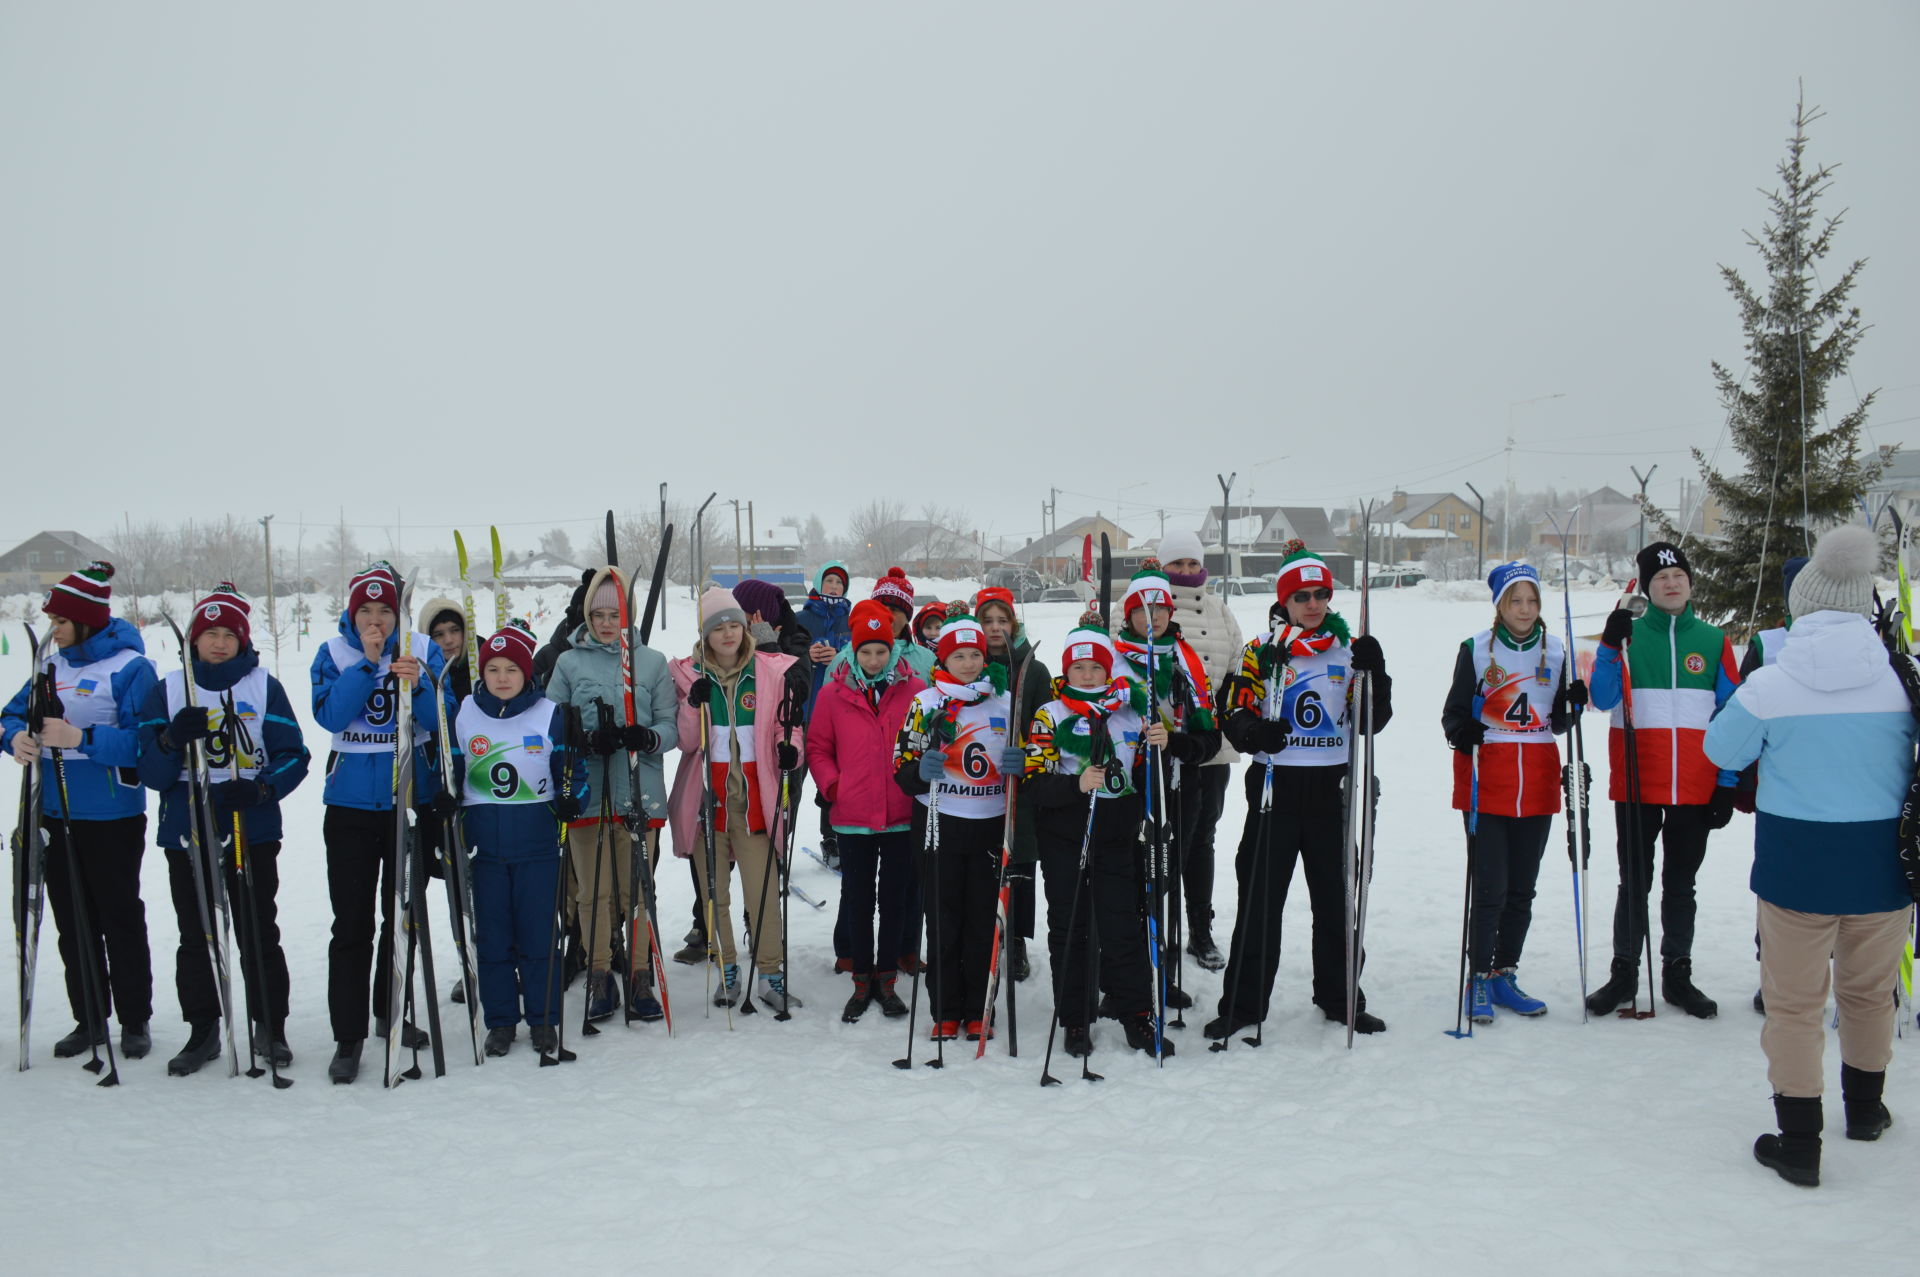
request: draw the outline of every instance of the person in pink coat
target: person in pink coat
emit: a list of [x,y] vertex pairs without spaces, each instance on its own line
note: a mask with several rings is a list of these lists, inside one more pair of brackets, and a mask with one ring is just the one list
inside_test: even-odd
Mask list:
[[855,1022],[877,998],[885,1016],[903,1016],[909,1011],[895,989],[910,903],[917,884],[911,837],[913,800],[893,781],[892,749],[914,697],[926,687],[903,658],[894,656],[891,617],[885,605],[871,598],[854,606],[849,621],[854,659],[826,678],[813,707],[805,755],[817,789],[829,804],[829,821],[839,840],[843,883],[836,932],[849,950],[854,991],[843,1012],[843,1021]]
[[[692,655],[669,663],[680,698],[677,726],[682,757],[669,798],[669,826],[675,855],[693,860],[708,920],[709,959],[719,965],[722,977],[713,1004],[732,1006],[740,997],[738,961],[732,922],[731,866],[738,864],[746,892],[760,1000],[777,1012],[802,1005],[787,989],[778,871],[773,860],[784,844],[783,784],[799,768],[804,741],[801,723],[810,686],[808,674],[792,657],[756,649],[743,612],[730,590],[713,586],[700,598],[701,636]],[[708,866],[707,833],[712,833],[713,866]]]

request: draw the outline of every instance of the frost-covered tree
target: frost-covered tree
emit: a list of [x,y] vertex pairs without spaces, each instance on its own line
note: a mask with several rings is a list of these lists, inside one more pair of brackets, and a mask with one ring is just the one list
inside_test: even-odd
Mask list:
[[[1729,438],[1744,464],[1727,475],[1714,469],[1699,448],[1692,451],[1708,490],[1723,510],[1722,536],[1687,543],[1695,574],[1693,605],[1705,619],[1730,622],[1738,633],[1782,623],[1786,614],[1780,571],[1786,558],[1806,554],[1818,529],[1856,517],[1859,497],[1885,467],[1883,456],[1860,457],[1858,438],[1876,391],[1833,420],[1827,421],[1828,386],[1844,374],[1865,329],[1859,310],[1847,303],[1865,260],[1855,260],[1822,290],[1815,265],[1829,253],[1845,212],[1818,218],[1815,204],[1828,192],[1835,165],[1807,166],[1808,129],[1823,113],[1798,102],[1785,159],[1778,165],[1779,187],[1766,194],[1769,221],[1748,239],[1764,266],[1763,287],[1752,287],[1732,266],[1719,268],[1739,311],[1745,336],[1746,368],[1740,373],[1715,361],[1711,367],[1728,415]],[[1647,520],[1677,542],[1683,530],[1650,505]]]

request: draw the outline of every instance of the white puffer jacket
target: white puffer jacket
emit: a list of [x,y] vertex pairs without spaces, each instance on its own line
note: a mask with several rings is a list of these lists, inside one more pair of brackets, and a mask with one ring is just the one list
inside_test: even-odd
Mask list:
[[[1175,584],[1171,586],[1175,604],[1174,620],[1180,627],[1182,636],[1202,661],[1213,693],[1217,697],[1223,680],[1237,669],[1245,645],[1240,627],[1223,600],[1204,584],[1196,589]],[[1222,737],[1220,749],[1205,765],[1231,764],[1240,760],[1240,756]],[[1215,710],[1220,710],[1216,699]]]

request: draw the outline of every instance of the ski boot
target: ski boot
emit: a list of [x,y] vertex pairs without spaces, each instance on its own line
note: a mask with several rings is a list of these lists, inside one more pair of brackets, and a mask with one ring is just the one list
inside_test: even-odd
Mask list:
[[757,981],[757,995],[761,1003],[777,1013],[788,1012],[802,1007],[804,1003],[797,995],[790,992],[785,985],[784,972],[760,974]]
[[1017,982],[1024,982],[1030,978],[1031,968],[1025,937],[1015,933],[1011,938],[1013,978]]
[[[1139,1012],[1119,1018],[1128,1047],[1153,1055],[1154,1050],[1154,1030],[1152,1012]],[[1176,1054],[1175,1043],[1163,1034],[1160,1045],[1161,1058],[1170,1058]]]
[[147,1020],[132,1024],[122,1023],[120,1039],[120,1051],[122,1056],[129,1059],[142,1059],[151,1052],[152,1041]]
[[483,1044],[485,1055],[491,1057],[503,1057],[508,1054],[517,1036],[517,1025],[504,1025],[492,1028],[487,1031]]
[[722,977],[713,994],[713,1005],[717,1007],[730,1007],[738,1003],[740,995],[739,970],[737,964],[726,964],[722,971]]
[[167,1064],[167,1075],[182,1077],[191,1075],[221,1054],[221,1045],[216,1021],[190,1025],[189,1041]]
[[533,1047],[541,1056],[555,1052],[558,1048],[559,1041],[557,1029],[551,1025],[530,1025],[530,1039]]
[[284,1023],[269,1030],[263,1025],[255,1024],[255,1055],[262,1058],[269,1058],[274,1067],[282,1069],[290,1067],[293,1062],[293,1054],[287,1041]]
[[1670,1004],[1678,1006],[1687,1014],[1695,1018],[1710,1019],[1717,1015],[1717,1004],[1696,988],[1691,981],[1691,961],[1687,958],[1675,958],[1663,963],[1661,991],[1663,1000]]
[[1474,1025],[1488,1025],[1495,1021],[1495,1003],[1490,989],[1491,977],[1484,973],[1476,973],[1470,977],[1466,1000],[1466,1015]]
[[708,948],[704,928],[697,925],[690,929],[684,938],[682,947],[671,955],[675,962],[690,965],[699,963],[707,958]]
[[631,978],[629,989],[628,1010],[634,1019],[647,1023],[657,1022],[665,1017],[665,1009],[655,995],[651,970],[635,972]]
[[56,1041],[53,1051],[56,1058],[71,1058],[87,1052],[92,1047],[106,1045],[108,1038],[105,1024],[90,1029],[77,1023],[73,1031]]
[[1587,997],[1586,1006],[1590,1015],[1603,1016],[1635,1001],[1638,989],[1638,965],[1635,960],[1615,957],[1612,962],[1610,980]]
[[1089,1030],[1086,1025],[1066,1025],[1064,1029],[1064,1048],[1067,1055],[1074,1058],[1084,1058],[1092,1053],[1092,1042]]
[[619,1007],[620,1001],[614,981],[610,972],[594,971],[589,973],[586,996],[586,1018],[590,1023],[609,1019]]
[[1546,1014],[1548,1009],[1544,1002],[1525,993],[1517,984],[1517,969],[1509,968],[1503,971],[1492,971],[1488,981],[1488,988],[1493,1005],[1526,1017],[1533,1017]]
[[1259,1022],[1258,1017],[1244,1016],[1223,1012],[1214,1019],[1208,1022],[1202,1029],[1203,1036],[1212,1040],[1224,1040],[1245,1029],[1255,1027]]
[[352,1084],[358,1076],[364,1040],[337,1042],[336,1052],[328,1064],[328,1077],[333,1084]]
[[[430,1036],[411,1022],[403,1022],[401,1045],[403,1049],[415,1050],[428,1048],[431,1044]],[[385,1040],[389,1033],[389,1021],[384,1018],[375,1018],[375,1036]]]
[[1186,950],[1203,970],[1219,971],[1225,968],[1226,960],[1213,940],[1210,927],[1193,922]]
[[[1356,989],[1356,1004],[1353,1028],[1356,1033],[1372,1034],[1384,1031],[1386,1026],[1383,1020],[1367,1011],[1364,992]],[[1319,1006],[1328,1021],[1343,1025],[1347,1023],[1344,1005],[1332,1005],[1316,1000],[1315,1005]]]

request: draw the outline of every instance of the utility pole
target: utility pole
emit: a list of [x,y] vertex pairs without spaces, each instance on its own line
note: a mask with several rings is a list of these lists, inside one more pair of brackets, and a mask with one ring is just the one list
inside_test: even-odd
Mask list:
[[[1636,467],[1630,466],[1630,470],[1638,482],[1641,502],[1638,531],[1638,542],[1636,546],[1636,555],[1645,548],[1645,517],[1644,506],[1648,484],[1657,468],[1657,463],[1650,466],[1645,476],[1641,475]],[[1684,526],[1681,530],[1683,537],[1687,530]],[[1682,516],[1684,519],[1685,513],[1683,508]],[[1640,583],[1645,588],[1646,582]]]
[[718,493],[710,493],[709,497],[702,503],[697,512],[693,531],[695,556],[694,561],[695,569],[690,587],[690,596],[694,599],[697,607],[699,592],[703,585],[706,572],[704,540],[704,514]]
[[740,553],[741,541],[741,502],[737,499],[731,499],[735,516],[735,528],[736,538],[735,542],[736,554],[736,560],[734,574],[736,578],[735,585],[743,575],[738,571],[742,564],[742,557]]
[[749,562],[752,573],[757,577],[757,535],[755,529],[753,503],[750,499],[747,504],[747,519],[749,554]]
[[1476,554],[1476,564],[1475,577],[1480,580],[1484,575],[1485,521],[1485,499],[1469,481],[1465,484],[1477,499],[1479,511],[1479,530]]
[[1237,476],[1237,471],[1225,477],[1215,476],[1222,490],[1223,497],[1220,526],[1224,560],[1224,575],[1231,577],[1237,575],[1234,570],[1230,532],[1229,512],[1231,488]]
[[[661,539],[659,543],[663,548],[666,527],[667,501],[667,483],[662,481],[659,485],[659,513],[658,534]],[[658,605],[658,613],[661,624],[665,624],[665,597],[670,591],[662,588]]]
[[271,521],[275,516],[271,514],[257,521],[263,528],[265,541],[266,579],[269,631],[273,636],[276,678],[279,673],[279,660],[280,636],[276,621],[276,611],[274,597],[273,562],[271,540]]

